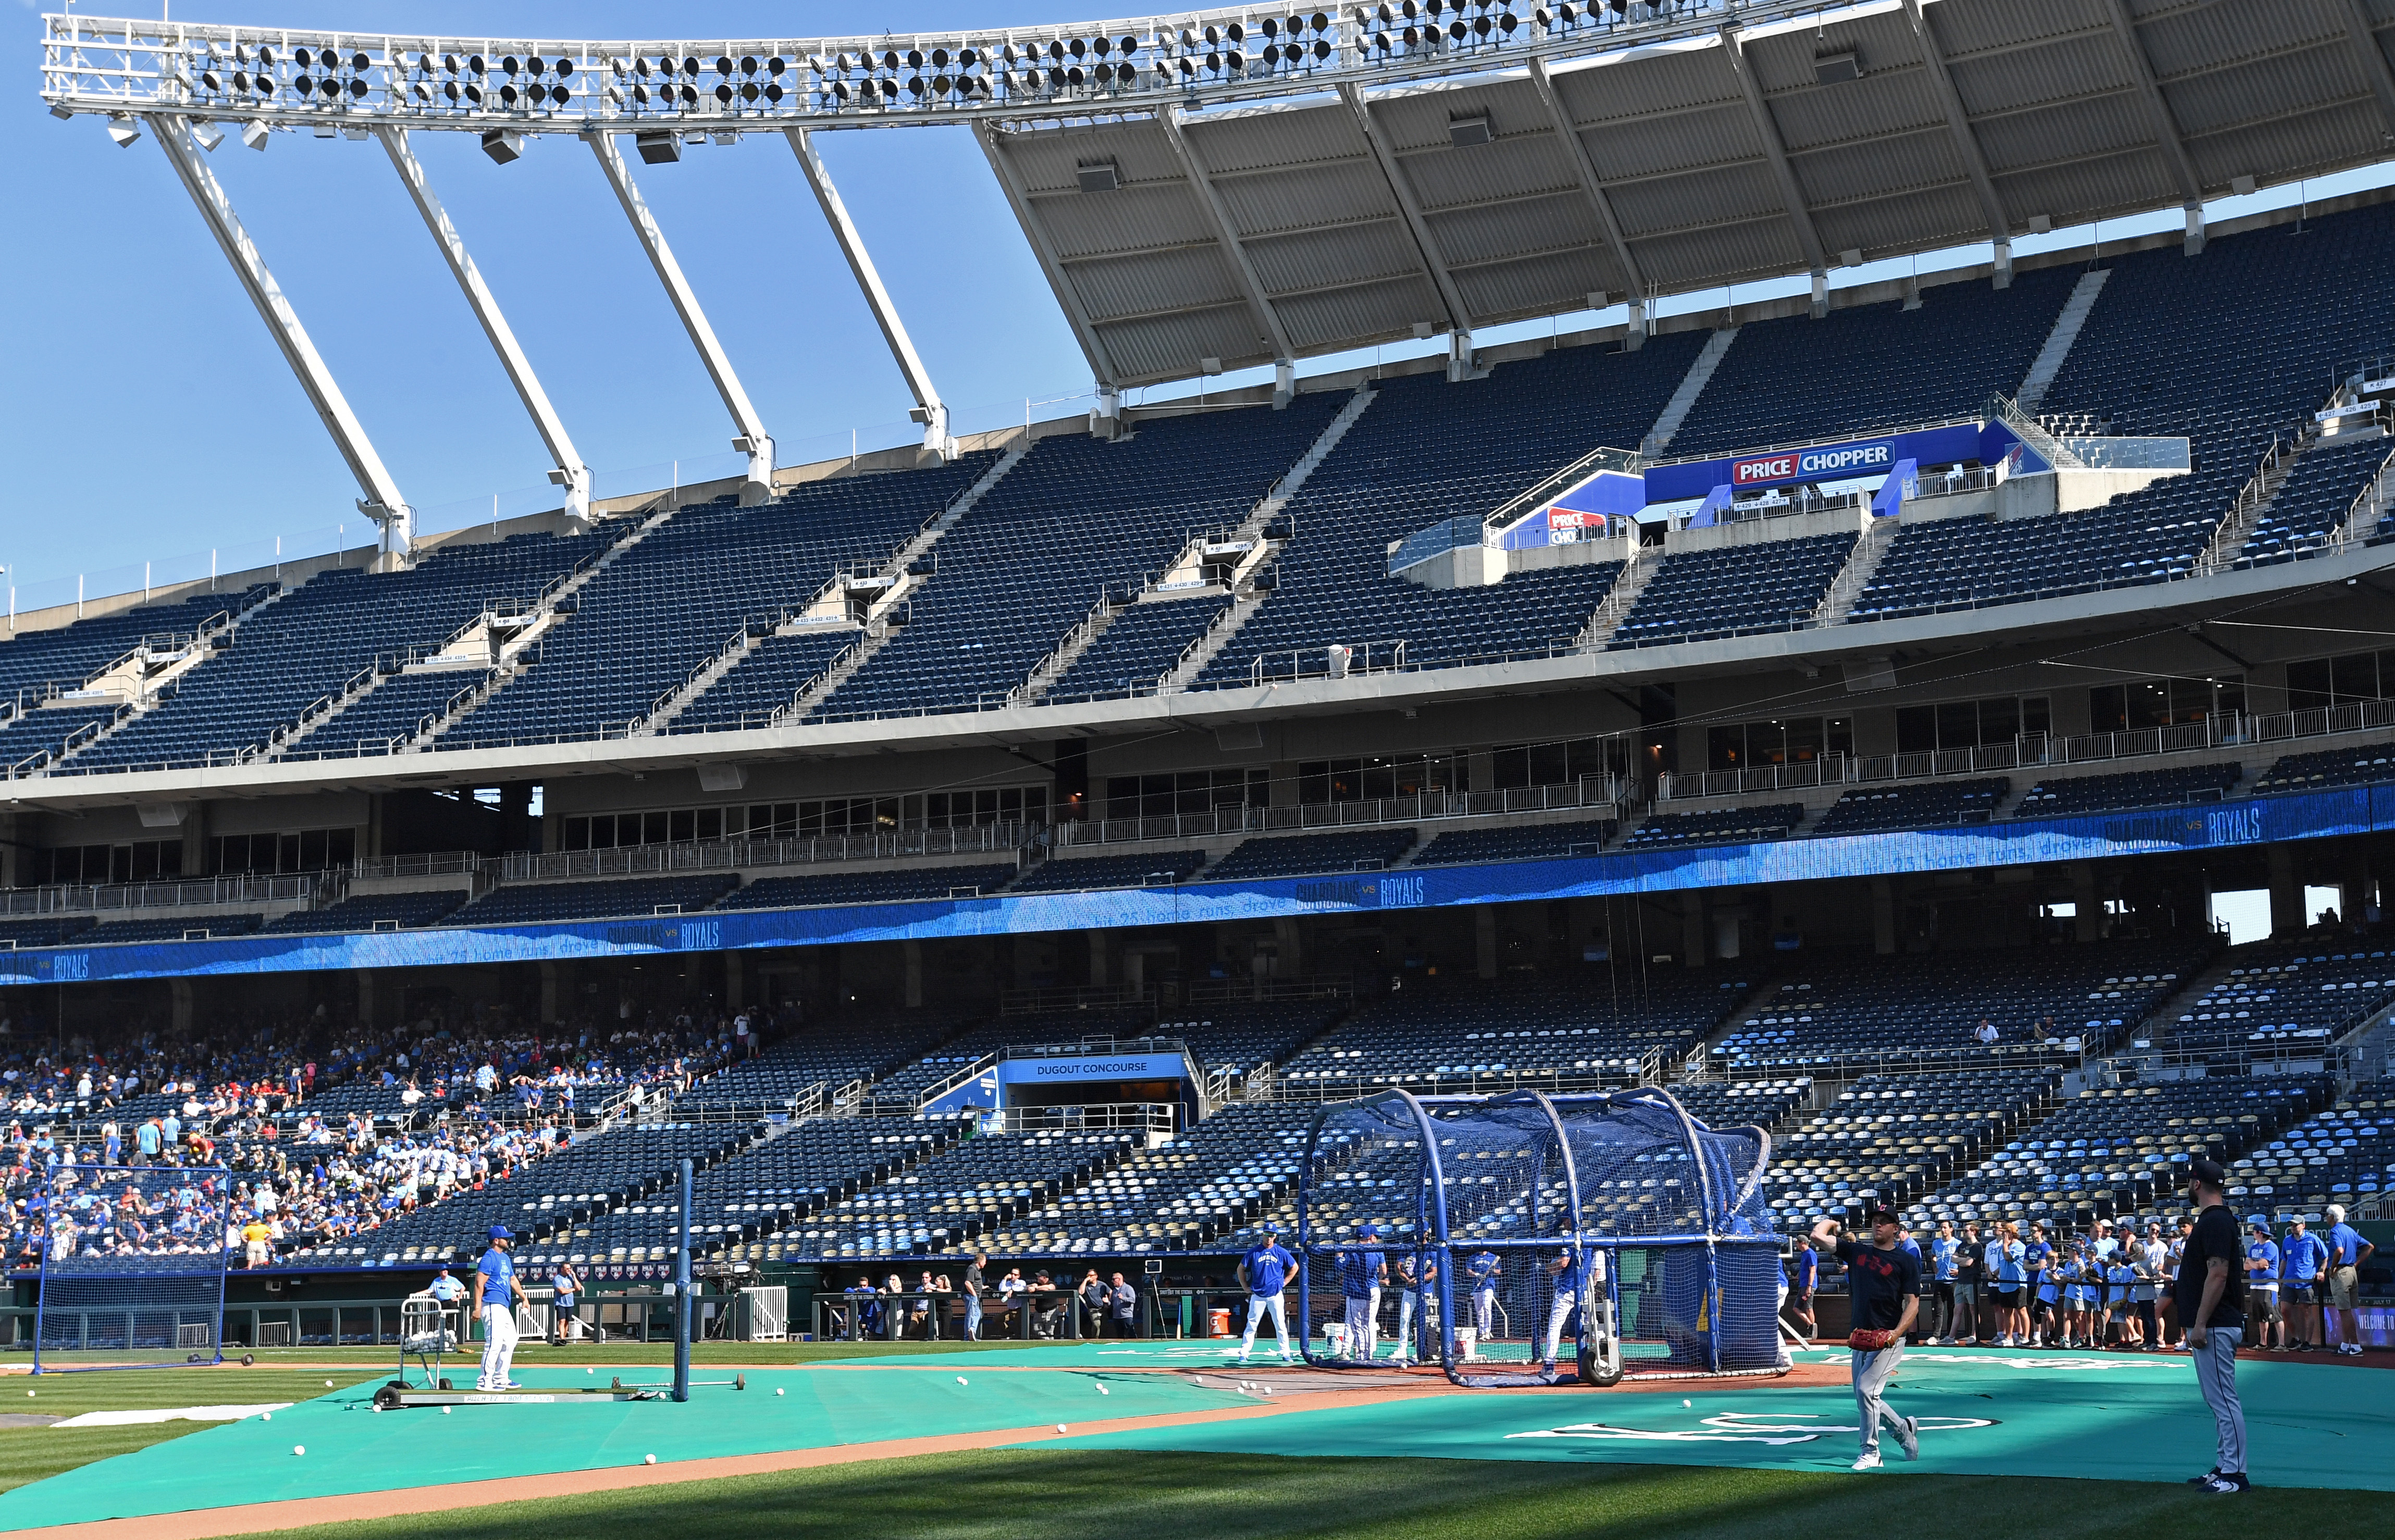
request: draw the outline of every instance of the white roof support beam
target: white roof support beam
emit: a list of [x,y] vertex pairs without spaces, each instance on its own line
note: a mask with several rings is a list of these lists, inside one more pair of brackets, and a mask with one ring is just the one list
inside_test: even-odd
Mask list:
[[1528,74],[1554,130],[1564,148],[1605,233],[1607,244],[1624,277],[1634,305],[1650,296],[1648,286],[1632,251],[1586,146],[1559,98],[1544,60],[1534,58],[1528,65]]
[[916,401],[915,414],[925,428],[924,448],[946,461],[954,461],[959,453],[949,425],[947,409],[939,396],[866,246],[813,142],[811,130],[792,125],[784,130],[838,243]]
[[186,117],[164,113],[149,115],[147,120],[177,175],[196,205],[363,491],[356,506],[380,528],[382,550],[389,564],[406,565],[413,537],[413,515],[287,299],[271,275],[207,165]]
[[1994,250],[1995,277],[2000,287],[2010,281],[2010,234],[2005,213],[1994,189],[1982,151],[1944,57],[1922,12],[1921,0],[1901,0],[1901,7],[1921,54],[1931,87],[1948,122],[1954,148],[1970,179],[1987,219]]
[[2395,74],[2376,39],[2373,16],[2366,0],[2345,0],[2346,20],[2360,67],[2373,87],[2390,137],[2395,135]]
[[1826,313],[1825,282],[1828,266],[1827,256],[1788,159],[1784,144],[1749,62],[1744,58],[1740,32],[1734,25],[1722,28],[1722,54],[1745,99],[1763,156],[1780,192],[1789,220],[1797,235],[1809,271],[1817,277],[1813,312],[1817,317]]
[[564,513],[578,527],[590,522],[591,470],[583,461],[445,209],[430,187],[428,176],[414,150],[407,129],[384,125],[374,129],[446,261],[555,464],[549,480],[563,489]]
[[746,507],[768,500],[773,494],[774,445],[671,251],[655,218],[640,193],[613,134],[602,131],[585,135],[655,270],[733,420],[736,433],[731,445],[748,458],[739,500]]
[[1354,84],[1341,84],[1339,93],[1351,111],[1400,212],[1423,267],[1449,314],[1451,331],[1449,372],[1450,379],[1461,378],[1469,370],[1471,324],[1469,311],[1450,273],[1437,256],[1436,245],[1420,207],[1388,142],[1360,90]]
[[2187,249],[2191,256],[2202,247],[2202,192],[2191,164],[2124,0],[2107,0],[2107,10],[2135,81],[2148,109],[2157,147],[2180,191],[2188,217]]
[[1021,226],[1091,368],[1100,401],[1099,415],[1111,419],[1119,396],[1118,375],[1091,316],[1067,274],[1044,222],[1035,217],[1029,194],[1015,166],[999,147],[997,129],[986,121],[975,121],[973,130]]
[[1249,254],[1245,251],[1224,200],[1187,143],[1176,107],[1158,112],[1156,119],[1185,178],[1190,183],[1217,234],[1249,305],[1273,350],[1277,372],[1276,405],[1285,405],[1293,390],[1295,352]]

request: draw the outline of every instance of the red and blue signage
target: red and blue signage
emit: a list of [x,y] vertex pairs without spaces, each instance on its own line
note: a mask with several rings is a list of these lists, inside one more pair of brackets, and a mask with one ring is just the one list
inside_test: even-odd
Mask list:
[[[1648,505],[1705,498],[1715,487],[1727,486],[1737,490],[1884,477],[1907,459],[1918,465],[1941,465],[1973,460],[1991,466],[2021,447],[2018,434],[2001,421],[1962,423],[1877,437],[1791,448],[1761,454],[1675,462],[1646,468],[1643,490]],[[2025,453],[2013,473],[2050,469],[2033,452]]]

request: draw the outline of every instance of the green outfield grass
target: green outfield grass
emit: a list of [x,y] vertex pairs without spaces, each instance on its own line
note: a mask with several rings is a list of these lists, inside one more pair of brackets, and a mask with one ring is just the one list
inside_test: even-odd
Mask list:
[[2171,1533],[2177,1540],[2251,1535],[2256,1526],[2330,1534],[2373,1533],[2385,1520],[2383,1494],[2290,1490],[2227,1499],[2164,1486],[2049,1480],[1882,1475],[1847,1477],[1733,1469],[1568,1467],[1414,1459],[1360,1461],[1163,1454],[973,1452],[282,1532],[311,1540],[507,1540],[527,1534],[639,1533],[647,1540],[717,1540],[742,1533],[850,1540],[901,1534],[910,1540],[1115,1540],[1126,1534],[1172,1535],[1175,1540],[1556,1540],[1568,1536],[1620,1536],[1626,1540],[1746,1540],[1775,1533],[1943,1532],[1985,1540]]

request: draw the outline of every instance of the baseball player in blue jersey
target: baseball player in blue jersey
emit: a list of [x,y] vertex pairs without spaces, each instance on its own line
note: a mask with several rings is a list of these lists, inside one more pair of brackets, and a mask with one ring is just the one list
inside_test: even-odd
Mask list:
[[1571,1249],[1560,1250],[1545,1268],[1553,1277],[1553,1291],[1544,1336],[1544,1350],[1542,1362],[1542,1372],[1551,1375],[1555,1372],[1555,1363],[1563,1332],[1572,1311],[1580,1306],[1584,1264]]
[[1467,1269],[1476,1335],[1485,1342],[1491,1337],[1497,1289],[1502,1264],[1496,1253],[1485,1250],[1469,1258]]
[[513,1236],[506,1227],[494,1225],[488,1231],[489,1246],[477,1267],[475,1308],[485,1338],[477,1389],[491,1392],[520,1388],[511,1379],[512,1358],[518,1343],[516,1306],[528,1302],[517,1276],[510,1250]]
[[1247,1321],[1237,1361],[1247,1362],[1261,1319],[1268,1312],[1274,1322],[1283,1362],[1294,1361],[1287,1323],[1284,1290],[1295,1265],[1292,1256],[1279,1244],[1277,1228],[1268,1229],[1264,1243],[1247,1253],[1237,1268],[1238,1279],[1249,1289]]
[[[1342,1286],[1349,1358],[1370,1360],[1375,1356],[1378,1315],[1383,1287],[1388,1280],[1384,1255],[1377,1249],[1342,1255]],[[1368,1224],[1358,1231],[1358,1241],[1369,1242],[1379,1239],[1378,1228]]]

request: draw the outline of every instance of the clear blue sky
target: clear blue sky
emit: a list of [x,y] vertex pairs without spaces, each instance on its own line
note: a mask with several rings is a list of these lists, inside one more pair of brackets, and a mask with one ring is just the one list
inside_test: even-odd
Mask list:
[[[35,92],[38,7],[18,0],[0,47],[17,62],[0,116],[13,132],[0,180],[17,215],[0,231],[7,288],[0,553],[23,609],[73,597],[77,573],[93,573],[93,594],[139,586],[144,560],[166,582],[221,548],[226,571],[261,559],[278,534],[295,554],[367,539],[352,481],[152,138],[120,150],[94,118],[51,119]],[[210,163],[425,528],[456,527],[503,492],[502,512],[530,511],[549,461],[377,145],[279,133],[260,154],[228,138]],[[731,427],[590,155],[569,137],[537,139],[515,165],[494,166],[466,134],[420,134],[418,152],[604,492],[663,486],[676,458],[724,474]],[[763,134],[637,173],[787,465],[844,454],[852,428],[867,443],[901,441],[910,401],[784,140]],[[1086,392],[1088,369],[979,151],[964,129],[921,128],[825,135],[823,153],[961,430],[1020,420],[1024,403]],[[178,0],[190,18],[310,28],[563,37],[736,36],[845,30],[854,13],[823,6],[490,3]],[[874,13],[889,28],[991,27],[1072,19],[1084,7],[1039,0],[921,0]],[[2386,166],[2309,186],[2313,197],[2387,178]],[[2216,218],[2297,197],[2290,187],[2216,207]],[[1879,263],[1834,275],[1840,285],[1889,276],[1909,263]],[[1986,258],[1983,246],[1920,260],[1920,271]],[[2022,243],[2018,250],[2085,242],[2083,229]],[[1664,302],[1665,310],[1720,303],[1715,292]],[[1484,334],[1483,341],[1549,328],[1537,322]],[[1804,285],[1740,286],[1738,300]]]
[[[93,117],[53,120],[36,94],[41,8],[20,3],[6,13],[5,183],[13,216],[0,233],[7,289],[0,559],[23,588],[171,555],[287,534],[296,544],[345,518],[360,540],[355,485],[152,137],[120,150]],[[262,153],[228,139],[210,163],[404,494],[438,526],[452,505],[541,482],[549,459],[378,145],[278,133]],[[421,134],[418,152],[586,459],[603,473],[685,459],[728,454],[728,419],[589,151],[569,138],[541,138],[513,165],[495,166],[468,135]],[[912,403],[785,141],[757,135],[734,146],[693,148],[679,165],[637,169],[642,184],[787,464],[843,453],[852,428],[892,440]],[[1089,371],[976,146],[962,129],[828,134],[818,143],[943,394],[976,428],[1021,418],[1022,399],[1086,391]],[[190,19],[301,27],[574,38],[832,32],[852,13],[823,6],[175,0]],[[919,0],[873,12],[884,26],[1000,26],[1056,19],[1071,7]],[[158,13],[99,0],[92,14]]]

